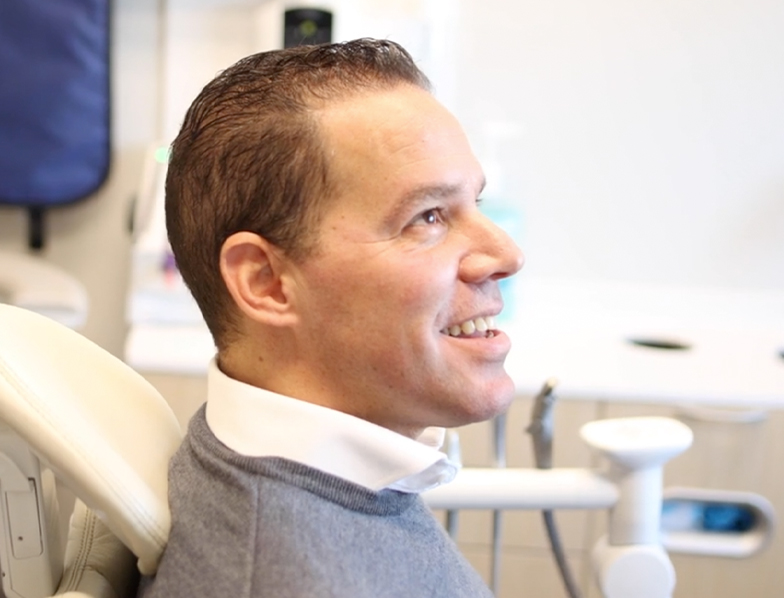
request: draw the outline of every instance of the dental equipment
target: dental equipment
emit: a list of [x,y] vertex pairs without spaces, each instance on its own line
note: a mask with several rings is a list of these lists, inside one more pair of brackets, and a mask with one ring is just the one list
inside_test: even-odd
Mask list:
[[659,529],[662,500],[661,476],[663,463],[688,448],[692,441],[690,428],[675,420],[658,417],[641,417],[591,422],[581,428],[581,436],[586,443],[612,464],[608,475],[586,469],[468,468],[461,471],[453,482],[425,493],[424,498],[433,509],[609,509],[609,535],[600,541],[594,551],[594,570],[604,598],[671,598],[675,581],[674,570],[659,540]]
[[69,327],[77,329],[82,327],[86,321],[89,303],[87,293],[83,285],[63,270],[40,257],[0,250],[0,303],[6,303],[34,311],[51,318]]
[[[527,429],[532,438],[535,465],[538,469],[547,470],[552,469],[553,421],[553,410],[555,402],[555,396],[553,392],[557,384],[556,378],[551,378],[546,381],[534,400],[531,423]],[[581,598],[581,593],[574,579],[567,561],[557,528],[553,511],[549,509],[542,509],[542,515],[544,524],[554,557],[569,598]]]
[[[495,509],[492,514],[492,545],[491,568],[491,581],[490,586],[492,591],[496,594],[500,587],[501,554],[502,516],[502,510]],[[508,417],[506,413],[502,413],[493,420],[494,444],[494,466],[497,468],[506,468],[506,429]]]

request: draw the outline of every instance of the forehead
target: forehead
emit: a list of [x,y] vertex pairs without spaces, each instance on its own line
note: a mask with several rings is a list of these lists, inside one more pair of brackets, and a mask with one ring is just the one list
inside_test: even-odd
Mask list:
[[481,169],[457,120],[430,93],[415,86],[403,85],[391,89],[365,92],[328,105],[317,113],[338,199],[359,196],[373,199],[375,203],[389,203],[417,193],[417,189],[437,188],[466,189],[477,194],[483,179]]

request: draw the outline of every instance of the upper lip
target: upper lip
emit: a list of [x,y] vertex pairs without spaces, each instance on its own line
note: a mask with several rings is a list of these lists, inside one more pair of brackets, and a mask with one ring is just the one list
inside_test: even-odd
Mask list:
[[474,320],[478,318],[484,318],[491,317],[496,318],[499,314],[501,310],[497,309],[495,310],[484,311],[477,314],[464,317],[461,319],[451,319],[450,322],[440,328],[440,330],[446,330],[452,326],[456,325],[460,325],[465,322],[470,320]]

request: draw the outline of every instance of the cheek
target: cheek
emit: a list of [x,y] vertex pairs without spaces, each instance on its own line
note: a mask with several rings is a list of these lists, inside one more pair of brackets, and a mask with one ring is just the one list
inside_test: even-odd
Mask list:
[[379,279],[372,270],[365,268],[357,268],[350,264],[341,264],[340,268],[331,271],[329,276],[310,279],[305,318],[310,322],[308,327],[319,332],[328,334],[335,351],[340,351],[342,347],[354,349],[377,341],[386,334],[394,335],[394,322],[399,319],[399,310],[393,304],[401,299],[397,294],[396,285],[384,278]]
[[397,291],[399,300],[404,309],[414,317],[423,318],[433,321],[447,309],[452,301],[455,293],[455,276],[448,267],[442,267],[408,272]]
[[317,312],[333,326],[339,321],[343,326],[348,325],[355,331],[371,331],[385,327],[390,337],[397,336],[397,332],[410,332],[410,326],[421,326],[426,322],[429,326],[449,303],[453,294],[456,277],[455,268],[443,260],[435,260],[432,255],[421,255],[395,259],[374,259],[369,257],[338,260],[310,275],[310,303]]

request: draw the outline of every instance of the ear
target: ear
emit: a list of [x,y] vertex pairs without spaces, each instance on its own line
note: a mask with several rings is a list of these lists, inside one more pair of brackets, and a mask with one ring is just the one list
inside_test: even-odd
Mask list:
[[276,248],[264,238],[254,233],[243,231],[231,235],[222,245],[220,257],[220,270],[227,288],[239,310],[253,321],[274,326],[287,326],[294,321],[295,315],[285,278],[282,274],[285,262]]

